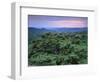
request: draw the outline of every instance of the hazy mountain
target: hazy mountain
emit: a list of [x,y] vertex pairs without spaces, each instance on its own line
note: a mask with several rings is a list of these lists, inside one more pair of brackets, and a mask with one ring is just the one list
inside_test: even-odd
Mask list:
[[67,27],[58,28],[54,27],[56,28],[38,28],[32,27],[28,27],[28,40],[30,41],[35,38],[36,40],[36,38],[41,36],[43,33],[50,32],[83,32],[88,30],[86,27],[82,28],[65,28]]
[[67,27],[58,28],[54,27],[56,28],[41,28],[29,27],[29,31],[32,30],[34,32],[77,32],[86,31],[89,30],[85,27],[83,28],[65,28]]
[[48,30],[50,30],[58,32],[78,32],[87,31],[88,29],[86,27],[82,28],[65,28],[67,27],[63,28],[64,27],[60,28],[53,28]]

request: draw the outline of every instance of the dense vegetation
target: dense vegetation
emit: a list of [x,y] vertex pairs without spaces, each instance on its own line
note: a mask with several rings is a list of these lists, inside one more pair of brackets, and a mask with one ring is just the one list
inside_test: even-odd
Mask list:
[[88,57],[87,56],[87,32],[72,32],[62,33],[50,32],[46,32],[48,33],[44,33],[39,37],[34,39],[34,37],[28,44],[28,65],[31,66],[36,66],[53,65],[60,65],[77,64],[87,64]]

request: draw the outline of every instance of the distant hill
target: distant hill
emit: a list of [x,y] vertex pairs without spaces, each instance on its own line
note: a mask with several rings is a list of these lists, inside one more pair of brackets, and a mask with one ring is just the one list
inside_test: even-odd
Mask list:
[[35,39],[41,36],[41,34],[48,32],[52,32],[52,29],[51,31],[44,28],[38,29],[40,28],[36,28],[30,27],[28,29],[28,40],[30,41],[35,38]]
[[68,28],[64,27],[66,28],[62,27],[64,28],[58,28],[48,29],[50,30],[58,32],[81,32],[89,30],[85,27],[83,28]]
[[43,28],[38,28],[32,27],[28,27],[28,40],[30,41],[35,38],[36,40],[36,38],[41,36],[41,34],[48,32],[83,32],[89,30],[85,27],[86,28],[65,28],[67,27],[58,28],[54,27],[56,28],[49,28],[51,29],[47,28],[49,29]]

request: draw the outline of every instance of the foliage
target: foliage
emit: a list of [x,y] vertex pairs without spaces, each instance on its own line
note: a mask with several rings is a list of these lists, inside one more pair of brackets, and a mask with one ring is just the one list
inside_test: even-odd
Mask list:
[[28,65],[31,66],[35,65],[37,66],[52,65],[60,65],[75,64],[87,64],[87,57],[88,59],[87,54],[87,32],[68,32],[70,33],[66,32],[59,33],[53,32],[48,32],[41,35],[41,36],[35,39],[32,39],[28,45]]

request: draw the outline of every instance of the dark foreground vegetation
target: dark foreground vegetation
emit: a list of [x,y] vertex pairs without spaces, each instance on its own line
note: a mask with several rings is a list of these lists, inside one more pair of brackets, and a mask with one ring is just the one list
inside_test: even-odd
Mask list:
[[28,42],[28,65],[31,66],[39,66],[56,65],[62,65],[79,64],[86,64],[88,63],[87,46],[87,32],[78,32],[56,33],[48,32],[41,35],[41,36],[35,39],[33,38],[29,44]]

